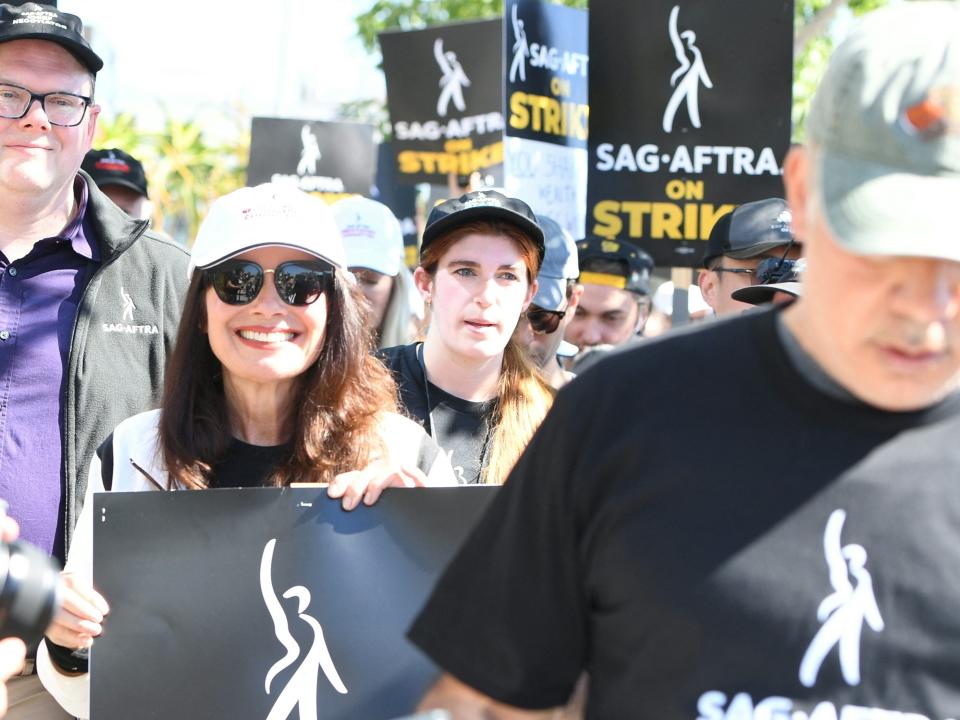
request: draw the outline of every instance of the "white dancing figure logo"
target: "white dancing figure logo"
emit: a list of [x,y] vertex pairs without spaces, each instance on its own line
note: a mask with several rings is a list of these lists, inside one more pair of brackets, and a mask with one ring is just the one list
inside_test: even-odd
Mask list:
[[442,89],[437,104],[437,114],[441,117],[446,117],[451,99],[458,111],[464,112],[466,107],[463,95],[463,87],[469,87],[471,83],[453,51],[444,51],[442,38],[437,38],[434,43],[434,55],[442,74],[439,84]]
[[301,139],[302,145],[301,156],[297,168],[297,174],[302,176],[306,174],[315,175],[317,171],[317,164],[322,156],[317,137],[311,130],[310,125],[304,124],[301,130]]
[[509,74],[509,79],[511,83],[516,82],[516,78],[519,73],[520,82],[525,82],[526,59],[530,56],[530,51],[524,27],[524,21],[518,17],[518,6],[513,4],[512,11],[512,23],[515,40],[513,47],[514,55]]
[[701,128],[698,93],[701,82],[708,89],[714,87],[707,73],[700,50],[696,45],[696,35],[691,29],[678,33],[677,25],[679,6],[674,6],[671,11],[669,21],[669,33],[679,65],[678,69],[671,76],[670,83],[675,89],[667,105],[663,116],[662,125],[664,132],[668,133],[672,132],[675,116],[679,107],[685,100],[691,124],[696,128]]
[[[336,691],[344,695],[348,692],[337,671],[325,642],[322,628],[317,620],[305,612],[310,602],[310,593],[304,586],[293,586],[283,593],[283,598],[298,598],[298,616],[313,630],[314,642],[277,698],[266,720],[287,720],[297,706],[300,720],[317,720],[317,690],[319,674],[321,670]],[[274,590],[272,582],[272,561],[276,540],[272,539],[265,545],[260,568],[260,583],[262,596],[273,621],[276,636],[286,650],[286,654],[269,669],[265,679],[265,692],[270,696],[272,682],[278,674],[295,662],[300,654],[300,647],[290,632],[285,612]]]
[[824,551],[834,592],[827,596],[818,607],[817,616],[822,625],[810,644],[800,664],[799,679],[805,687],[814,687],[822,663],[834,646],[838,647],[842,675],[848,685],[855,686],[860,683],[860,640],[864,621],[877,633],[885,628],[874,593],[871,575],[866,569],[867,551],[859,544],[841,545],[841,534],[846,515],[845,511],[837,509],[829,517],[824,534]]
[[136,307],[129,293],[121,286],[120,292],[123,305],[122,310],[123,313],[122,318],[122,322],[133,322],[133,313]]

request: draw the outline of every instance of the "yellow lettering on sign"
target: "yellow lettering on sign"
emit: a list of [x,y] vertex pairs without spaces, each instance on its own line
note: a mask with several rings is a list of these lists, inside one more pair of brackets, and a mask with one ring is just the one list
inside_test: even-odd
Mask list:
[[[594,225],[592,229],[593,234],[610,239],[621,237],[637,239],[643,238],[677,240],[707,240],[716,220],[735,208],[733,204],[686,203],[601,200],[594,205],[593,212]],[[622,234],[626,227],[626,235]]]
[[503,163],[503,143],[499,142],[478,148],[473,148],[471,141],[447,141],[445,147],[463,148],[458,151],[442,152],[414,151],[410,150],[402,151],[397,156],[399,173],[408,175],[424,173],[446,175],[453,173],[465,175]]
[[520,92],[516,92],[511,95],[509,103],[510,109],[509,126],[517,130],[530,129],[534,132],[539,132],[560,137],[568,137],[586,141],[588,135],[589,105],[563,101],[559,101],[554,98]]

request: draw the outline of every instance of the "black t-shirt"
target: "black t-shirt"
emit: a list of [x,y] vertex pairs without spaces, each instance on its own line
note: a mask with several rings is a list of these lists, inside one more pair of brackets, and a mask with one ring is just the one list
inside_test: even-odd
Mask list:
[[426,380],[418,355],[420,343],[383,349],[378,354],[393,374],[398,386],[401,404],[408,415],[423,426],[449,458],[458,482],[462,484],[474,484],[480,482],[481,474],[489,459],[491,420],[496,408],[496,400],[481,402],[469,401],[453,395]]
[[774,310],[647,342],[641,348],[613,355],[566,387],[492,506],[440,581],[409,636],[447,672],[499,701],[533,710],[565,703],[582,669],[590,674],[589,718],[683,720],[947,720],[960,709],[960,517],[960,404],[956,395],[923,412],[891,413],[833,398],[811,386],[790,362],[776,333]]
[[267,485],[275,469],[288,459],[292,446],[288,443],[275,446],[255,446],[234,438],[223,460],[213,466],[208,488],[261,487]]

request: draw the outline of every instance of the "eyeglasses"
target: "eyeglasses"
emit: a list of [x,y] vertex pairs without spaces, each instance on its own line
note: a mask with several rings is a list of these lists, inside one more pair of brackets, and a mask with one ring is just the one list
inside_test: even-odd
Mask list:
[[229,305],[244,305],[253,301],[261,290],[265,274],[272,273],[277,292],[282,301],[291,306],[305,306],[311,304],[332,287],[334,272],[332,267],[322,262],[300,261],[283,262],[273,269],[265,269],[255,262],[244,260],[226,261],[204,272],[220,300]]
[[0,83],[0,117],[11,119],[18,119],[25,116],[34,100],[39,101],[50,123],[57,126],[74,127],[83,120],[87,108],[92,102],[93,98],[65,92],[55,92],[39,94],[19,86]]
[[550,311],[531,304],[525,314],[532,330],[536,334],[551,334],[557,330],[561,321],[565,316],[568,310]]

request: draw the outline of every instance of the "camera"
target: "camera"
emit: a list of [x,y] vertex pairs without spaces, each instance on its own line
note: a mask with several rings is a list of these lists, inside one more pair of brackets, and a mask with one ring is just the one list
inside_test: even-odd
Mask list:
[[17,541],[10,543],[0,543],[0,637],[18,636],[30,647],[39,642],[60,605],[62,591],[59,569],[56,561],[35,546],[25,541]]

